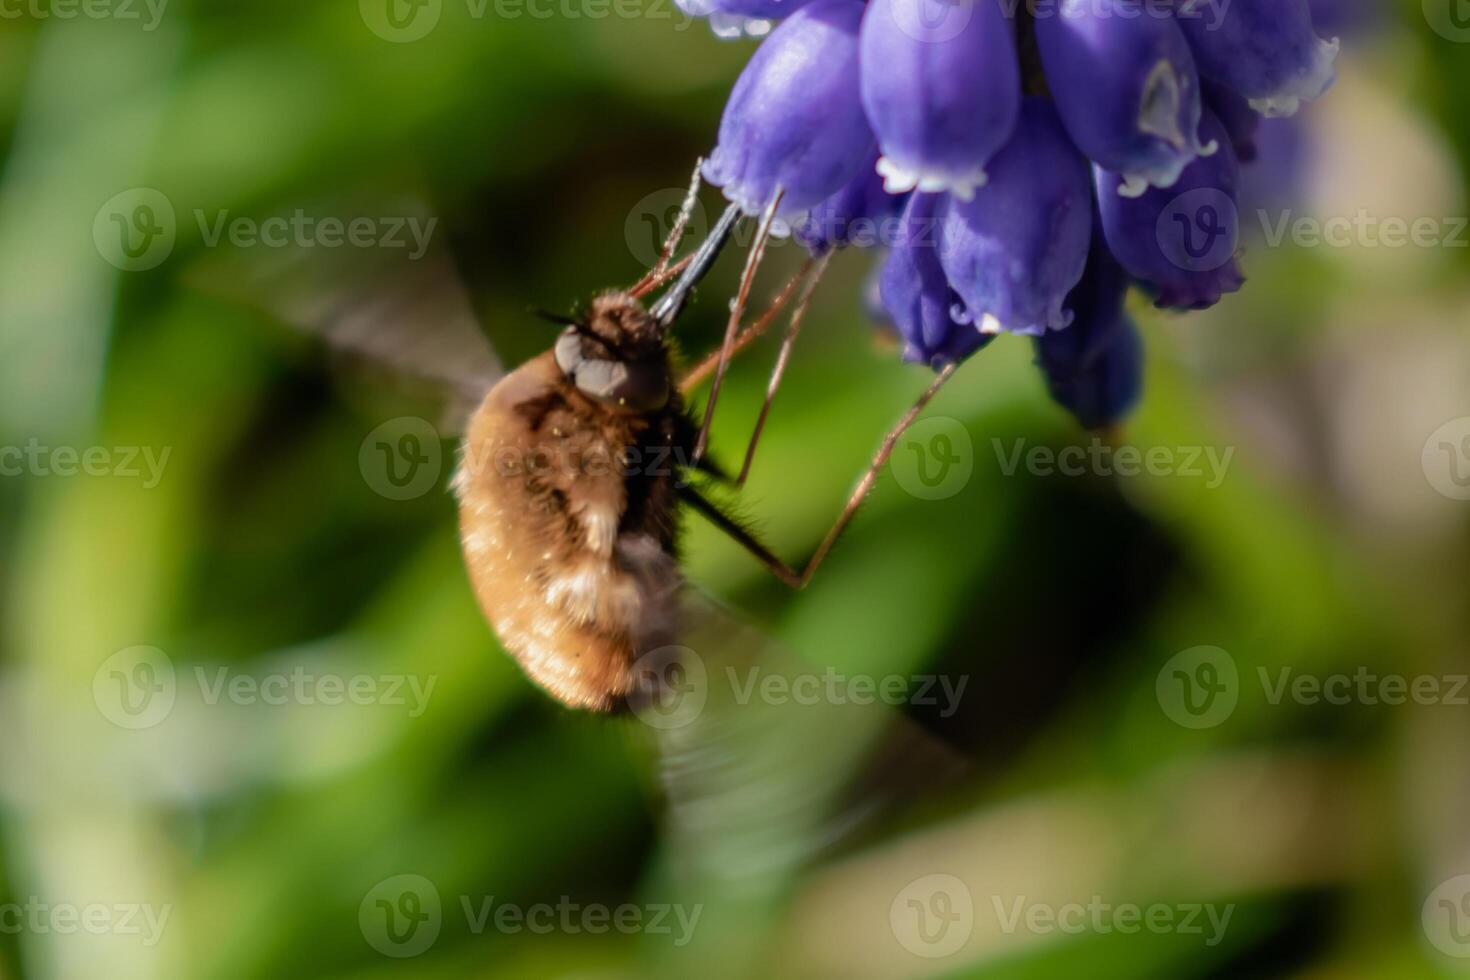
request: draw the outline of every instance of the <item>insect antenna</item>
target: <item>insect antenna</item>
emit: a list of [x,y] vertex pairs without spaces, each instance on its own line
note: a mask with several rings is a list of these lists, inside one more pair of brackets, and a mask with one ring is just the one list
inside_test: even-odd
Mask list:
[[542,308],[531,308],[530,312],[539,319],[562,326],[571,326],[583,331],[587,329],[585,324],[578,318],[546,310]]

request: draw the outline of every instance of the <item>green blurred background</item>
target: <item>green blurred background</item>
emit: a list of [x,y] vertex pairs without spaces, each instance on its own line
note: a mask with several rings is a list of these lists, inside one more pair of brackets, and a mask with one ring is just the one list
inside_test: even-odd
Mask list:
[[[781,822],[787,787],[843,780],[848,730],[822,721],[766,750],[784,782],[711,763],[703,811],[666,804],[667,767],[638,722],[571,715],[529,686],[477,613],[458,555],[447,432],[431,488],[400,501],[371,466],[374,431],[437,411],[431,401],[294,328],[351,298],[434,275],[389,315],[415,337],[458,287],[506,365],[546,347],[553,333],[527,307],[561,310],[640,275],[750,47],[719,42],[664,0],[633,7],[432,4],[405,34],[372,3],[174,0],[159,11],[117,0],[99,16],[58,17],[65,5],[6,5],[0,48],[0,446],[43,446],[54,463],[0,478],[0,978],[424,978],[691,976],[1097,978],[1425,978],[1470,973],[1470,716],[1464,693],[1424,705],[1270,696],[1281,676],[1433,678],[1447,696],[1469,669],[1466,590],[1470,511],[1457,478],[1470,462],[1470,248],[1272,247],[1249,212],[1248,287],[1207,314],[1177,318],[1138,308],[1149,349],[1145,403],[1118,439],[1182,464],[1196,452],[1232,453],[1224,475],[1068,476],[1004,466],[1016,445],[1054,451],[1091,441],[1047,399],[1024,341],[999,342],[969,363],[931,411],[972,447],[957,493],[927,501],[892,473],[809,590],[792,595],[696,518],[689,521],[686,562],[692,580],[795,661],[850,677],[967,677],[958,711],[908,705],[908,720],[967,756],[971,771],[827,847]],[[1273,214],[1451,219],[1466,214],[1470,45],[1434,0],[1382,4],[1347,41],[1338,88],[1303,116],[1299,179],[1274,183]],[[884,430],[928,382],[924,370],[898,364],[861,312],[869,255],[845,254],[821,289],[740,509],[791,559],[814,548]],[[212,244],[194,215],[259,220],[300,211],[316,218],[434,216],[433,257],[411,264],[403,250]],[[1053,909],[1092,904],[1232,909],[1226,930],[1005,927],[1016,902]],[[403,690],[362,705],[210,695],[199,675],[250,683],[277,676],[399,678]],[[491,897],[497,906],[676,907],[660,929],[518,928],[477,917]],[[1172,658],[1200,647],[1235,670],[1233,710],[1190,728],[1167,694]],[[769,340],[735,366],[715,431],[721,457],[737,460],[776,348]],[[938,873],[970,903],[952,949],[916,944],[900,919]],[[130,263],[105,244],[144,187],[174,209],[172,247]],[[738,260],[724,261],[680,337],[692,355],[714,343]],[[169,699],[141,720],[117,714],[117,679],[154,682],[172,670]],[[65,476],[57,447],[108,449],[111,470]],[[169,453],[159,479],[130,474],[120,457],[129,446]],[[393,913],[433,916],[407,946],[382,930]],[[797,256],[777,247],[759,291],[769,297]],[[691,936],[673,923],[699,908]]]

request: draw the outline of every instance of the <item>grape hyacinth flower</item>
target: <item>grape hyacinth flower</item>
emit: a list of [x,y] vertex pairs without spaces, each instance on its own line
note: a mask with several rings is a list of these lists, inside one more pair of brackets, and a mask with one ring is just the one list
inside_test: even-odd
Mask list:
[[1142,386],[1143,347],[1136,326],[1123,308],[1129,285],[1127,273],[1120,267],[1103,242],[1094,242],[1084,277],[1067,301],[1075,313],[1075,321],[1067,330],[1048,333],[1034,340],[1037,361],[1052,399],[1072,413],[1083,427],[1090,430],[1106,429],[1121,420],[1138,400]]
[[1031,334],[1051,394],[1087,426],[1109,425],[1133,403],[1141,377],[1140,337],[1124,310],[1124,294],[1136,284],[1169,309],[1204,309],[1239,288],[1239,167],[1256,156],[1262,117],[1290,114],[1331,87],[1338,42],[1317,36],[1312,17],[1338,0],[957,0],[677,0],[742,34],[776,21],[733,88],[705,174],[750,216],[762,213],[780,196],[775,227],[819,257],[848,246],[888,245],[877,292],[909,359],[943,370],[976,353],[1000,333]]
[[1197,136],[1202,106],[1200,81],[1185,33],[1172,17],[1134,10],[1137,0],[1063,0],[1054,15],[1036,20],[1036,37],[1055,103],[1070,136],[1081,150],[1101,167],[1125,176],[1119,190],[1127,196],[1138,196],[1150,186],[1170,188],[1194,157],[1215,151],[1213,146],[1202,146]]
[[1118,195],[1119,177],[1095,167],[1101,229],[1114,256],[1131,275],[1156,292],[1160,308],[1201,309],[1214,305],[1223,294],[1236,291],[1245,282],[1235,257],[1239,236],[1237,162],[1222,124],[1207,111],[1202,130],[1222,147],[1214,156],[1201,157],[1188,167],[1172,189],[1152,189],[1134,200]]
[[1203,89],[1206,104],[1224,126],[1238,163],[1253,162],[1257,154],[1256,140],[1263,118],[1252,109],[1247,100],[1229,88],[1218,83],[1205,81]]
[[951,196],[941,214],[939,257],[948,280],[965,304],[967,316],[984,333],[1036,334],[1064,328],[1072,321],[1064,300],[1084,271],[1091,231],[1091,188],[1086,161],[1069,140],[1050,101],[1031,96],[1026,100],[1013,137],[992,165],[992,180],[968,202]]
[[817,0],[794,13],[762,44],[734,87],[720,126],[719,141],[705,167],[705,177],[751,215],[761,214],[778,193],[783,194],[777,217],[790,221],[835,193],[859,174],[875,144],[858,96],[858,26],[865,8],[854,0]]
[[877,153],[869,156],[868,164],[838,192],[815,206],[794,230],[794,238],[815,256],[832,250],[849,246],[868,247],[892,240],[892,231],[906,204],[907,196],[890,194],[885,190],[883,178],[876,171]]
[[959,294],[951,287],[940,263],[937,245],[939,195],[918,193],[911,196],[889,253],[878,276],[881,301],[903,342],[904,360],[927,364],[936,369],[965,359],[993,338],[974,329]]
[[1214,0],[1183,0],[1177,18],[1191,44],[1202,76],[1223,83],[1247,98],[1253,108],[1265,116],[1294,115],[1303,101],[1319,98],[1335,81],[1335,63],[1340,41],[1321,39],[1316,33],[1308,0]]
[[1010,138],[1019,113],[1021,94],[1020,71],[1011,27],[996,0],[871,0],[863,20],[860,52],[862,101],[883,154],[877,165],[890,192],[949,192],[966,201],[987,180],[985,165]]

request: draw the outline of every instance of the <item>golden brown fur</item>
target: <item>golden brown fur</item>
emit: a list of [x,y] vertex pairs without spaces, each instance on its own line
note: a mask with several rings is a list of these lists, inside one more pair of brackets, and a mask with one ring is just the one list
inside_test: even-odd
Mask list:
[[[633,686],[631,665],[642,654],[674,642],[679,574],[676,558],[678,462],[686,458],[689,426],[676,393],[664,409],[639,415],[585,396],[565,375],[549,351],[504,378],[489,393],[471,421],[455,486],[459,499],[462,544],[474,592],[501,641],[532,679],[569,706],[608,711],[621,705]],[[642,342],[642,307],[622,293],[594,301],[591,329],[625,351]],[[644,347],[638,354],[669,364],[661,342],[653,352]]]

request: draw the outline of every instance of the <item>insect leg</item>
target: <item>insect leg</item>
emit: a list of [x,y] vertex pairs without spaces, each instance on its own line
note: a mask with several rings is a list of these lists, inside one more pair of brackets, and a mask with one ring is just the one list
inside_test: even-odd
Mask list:
[[749,252],[736,299],[733,305],[705,412],[705,416],[694,448],[693,459],[697,463],[705,454],[719,392],[733,352],[734,343],[755,278],[769,239],[776,212],[784,194],[779,188],[762,217],[756,237]]
[[891,456],[904,432],[913,425],[921,413],[956,372],[957,364],[950,364],[940,371],[933,382],[885,437],[869,468],[858,482],[839,517],[803,570],[799,573],[783,562],[747,530],[691,488],[685,488],[680,492],[688,503],[763,563],[782,582],[795,589],[805,588],[853,519],[874,486],[881,471]]
[[688,262],[687,258],[678,268],[670,269],[670,260],[684,234],[697,203],[697,198],[701,183],[701,173],[704,162],[700,157],[696,162],[688,191],[669,235],[665,241],[659,259],[655,265],[630,291],[636,297],[641,297],[677,274]]
[[877,481],[878,476],[896,448],[898,441],[955,373],[958,365],[952,362],[940,371],[932,383],[885,437],[870,467],[858,483],[839,517],[803,571],[801,585],[806,585],[852,520]]
[[693,488],[685,485],[679,491],[681,498],[696,511],[705,517],[717,528],[743,547],[766,566],[768,570],[785,584],[794,589],[801,589],[805,584],[803,576],[789,567],[763,544],[746,528]]
[[800,330],[813,293],[829,265],[833,253],[829,251],[820,258],[809,264],[809,272],[799,300],[795,308],[769,381],[766,395],[751,436],[740,472],[735,482],[737,487],[743,485],[747,479],[757,447],[775,397],[785,373],[793,346]]
[[[738,334],[732,349],[732,356],[741,352],[766,332],[796,294],[801,283],[810,270],[814,260],[808,260],[797,274],[786,284],[765,313],[753,323]],[[686,396],[713,372],[720,360],[722,349],[712,351],[680,380],[680,390]]]

